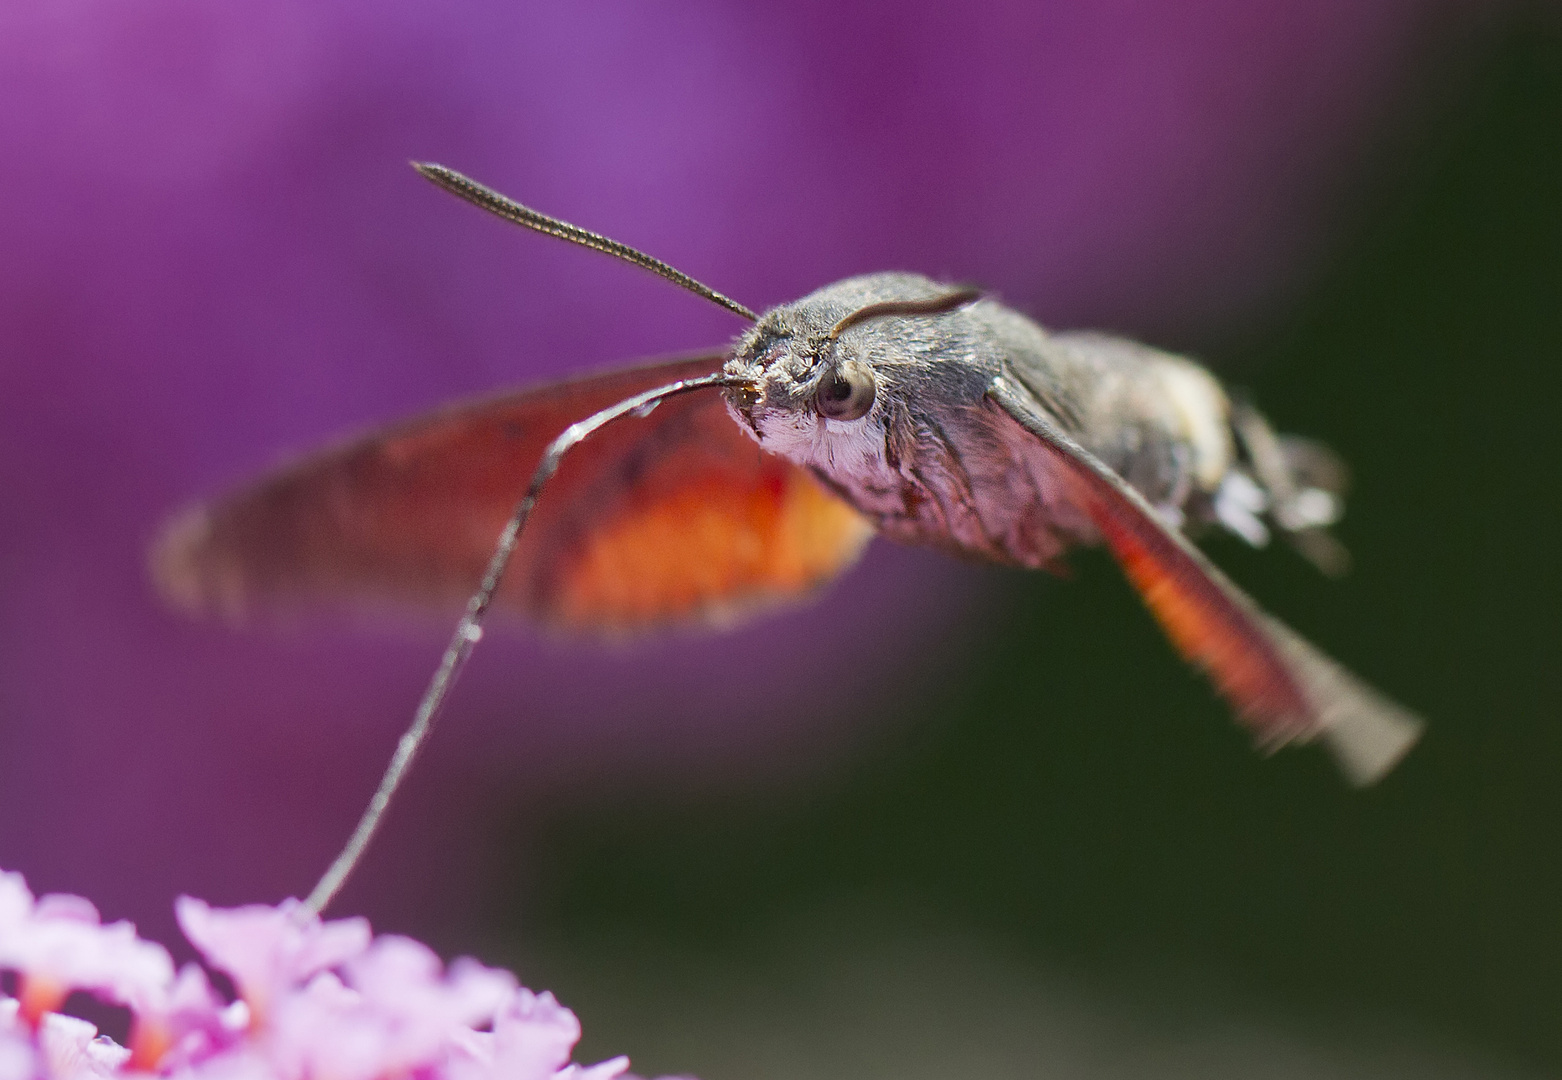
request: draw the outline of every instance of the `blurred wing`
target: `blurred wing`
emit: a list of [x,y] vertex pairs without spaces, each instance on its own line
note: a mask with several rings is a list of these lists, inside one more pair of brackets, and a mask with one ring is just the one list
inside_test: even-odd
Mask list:
[[1321,736],[1353,783],[1369,784],[1383,776],[1416,741],[1423,726],[1420,719],[1371,689],[1261,609],[1180,534],[1166,526],[1141,495],[1058,427],[1030,397],[1000,377],[993,382],[988,397],[1033,437],[1067,487],[1070,499],[1087,513],[1132,582],[1182,655],[1205,671],[1266,749]]
[[[498,537],[548,443],[571,424],[645,389],[715,371],[725,357],[713,354],[588,377],[447,409],[307,458],[232,497],[187,511],[170,523],[152,551],[152,572],[164,596],[178,607],[234,621],[326,603],[406,602],[456,611],[478,584]],[[717,390],[668,399],[649,414],[610,425],[570,452],[541,494],[495,603],[565,629],[621,634],[670,620],[716,620],[805,593],[851,565],[872,533],[868,521],[796,466],[762,451],[729,417]]]

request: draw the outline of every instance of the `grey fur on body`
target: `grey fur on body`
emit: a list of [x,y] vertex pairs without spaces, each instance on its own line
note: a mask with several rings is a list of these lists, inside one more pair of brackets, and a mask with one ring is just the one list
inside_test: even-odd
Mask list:
[[[1218,520],[1213,507],[1223,484],[1239,465],[1230,425],[1229,400],[1214,377],[1189,360],[1118,338],[1088,333],[1049,334],[1025,317],[987,298],[939,316],[877,319],[851,328],[829,347],[828,334],[837,321],[871,302],[935,297],[948,289],[916,274],[878,274],[848,279],[769,311],[740,340],[726,371],[763,384],[763,399],[749,404],[729,390],[729,408],[764,447],[807,467],[874,521],[887,536],[1030,569],[1052,565],[1069,547],[1098,539],[1091,524],[1063,495],[1048,462],[1029,453],[1029,439],[984,404],[992,379],[1009,375],[1071,436],[1137,489],[1174,528]],[[809,406],[830,364],[865,363],[878,381],[873,408],[858,421],[826,420]]]

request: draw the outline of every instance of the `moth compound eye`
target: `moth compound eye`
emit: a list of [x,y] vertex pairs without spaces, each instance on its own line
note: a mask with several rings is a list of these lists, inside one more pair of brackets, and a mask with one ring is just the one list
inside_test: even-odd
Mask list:
[[814,402],[817,412],[825,418],[842,421],[856,420],[867,414],[873,403],[876,391],[876,382],[871,372],[864,366],[855,362],[846,362],[830,369],[823,377],[816,392]]

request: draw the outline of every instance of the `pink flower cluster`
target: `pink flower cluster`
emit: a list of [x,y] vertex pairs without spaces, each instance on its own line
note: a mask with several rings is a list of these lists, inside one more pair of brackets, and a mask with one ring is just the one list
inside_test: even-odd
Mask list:
[[[613,1080],[625,1073],[629,1063],[623,1056],[587,1068],[569,1062],[581,1029],[574,1015],[551,996],[522,989],[512,975],[462,958],[446,968],[429,948],[411,939],[388,935],[375,938],[363,918],[323,921],[295,902],[223,910],[184,896],[175,905],[180,927],[211,967],[229,975],[239,997],[230,1003],[213,988],[204,969],[193,963],[176,972],[165,948],[138,938],[129,922],[103,925],[93,904],[71,895],[32,896],[20,874],[0,872],[0,969],[13,977],[15,997],[0,993],[0,1080],[102,1080],[133,1075],[203,1080]],[[132,1021],[128,1047],[121,1047],[84,1020],[57,1011],[76,989],[129,1009]]]

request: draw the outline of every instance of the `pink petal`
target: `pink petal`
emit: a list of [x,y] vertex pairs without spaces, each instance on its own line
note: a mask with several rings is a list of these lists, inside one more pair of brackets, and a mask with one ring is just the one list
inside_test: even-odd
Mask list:
[[132,1068],[146,1072],[160,1065],[164,1070],[212,1053],[233,1043],[237,1034],[223,1021],[226,1007],[211,986],[203,969],[195,964],[186,964],[180,971],[166,999],[156,1008],[137,1008],[131,1034]]
[[193,1067],[178,1073],[179,1080],[278,1080],[282,1075],[272,1062],[251,1047],[246,1047],[201,1062]]
[[37,1073],[36,1057],[31,1041],[15,1033],[0,1033],[0,1080],[33,1080]]
[[128,921],[101,926],[96,908],[83,898],[62,894],[49,894],[34,902],[20,873],[0,873],[0,966],[22,973],[25,985],[46,989],[45,996],[58,997],[72,989],[88,990],[135,1009],[152,1008],[165,999],[173,980],[173,965],[168,953],[160,945],[140,940]]
[[97,1034],[96,1027],[84,1020],[56,1013],[51,1013],[44,1017],[38,1033],[38,1042],[46,1067],[47,1075],[53,1080],[89,1080],[114,1076],[130,1057],[130,1051]]
[[41,977],[72,988],[91,991],[133,1008],[153,1008],[165,1000],[173,980],[173,964],[166,950],[160,945],[138,939],[133,925],[124,921],[105,926],[78,921],[74,914],[59,918],[34,918],[22,970],[31,978]]
[[66,894],[47,894],[37,900],[33,912],[34,919],[46,919],[97,925],[100,921],[99,912],[91,902],[82,897]]
[[369,1080],[421,1071],[439,1073],[448,1059],[464,1051],[474,1024],[488,1025],[517,988],[513,976],[466,960],[452,965],[447,976],[436,953],[410,939],[386,935],[344,966],[347,984],[328,973],[316,977],[302,990],[275,1001],[270,1031],[273,1060],[283,1075],[329,1076],[332,1080]]
[[21,873],[0,871],[0,942],[4,942],[19,930],[30,917],[34,903],[33,896],[27,888]]
[[255,905],[231,909],[216,909],[199,900],[185,896],[176,900],[176,915],[183,932],[212,965],[232,975],[240,993],[260,1018],[273,1000],[322,971],[337,966],[362,952],[372,939],[368,921],[357,918],[324,922],[291,899],[276,907]]
[[576,1065],[571,1065],[555,1074],[558,1080],[612,1080],[627,1073],[630,1063],[628,1056],[619,1056],[589,1067]]
[[280,996],[274,1003],[264,1044],[258,1047],[280,1076],[328,1077],[332,1080],[367,1080],[381,1074],[383,1029],[358,993],[330,972],[322,972],[305,985]]
[[378,938],[369,949],[346,966],[348,981],[379,1009],[409,1019],[417,1016],[443,1033],[456,1026],[471,1027],[490,1023],[518,986],[512,974],[486,967],[466,957],[456,960],[445,975],[438,956],[422,944],[406,937],[388,935]]
[[[31,1080],[39,1074],[30,1030],[21,1023],[19,1016],[19,1002],[14,998],[0,997],[0,1080]],[[4,883],[0,881],[0,889],[4,889]]]
[[551,993],[536,994],[523,988],[518,990],[504,1010],[497,1016],[494,1027],[494,1076],[548,1077],[568,1065],[571,1053],[580,1036],[580,1025],[574,1014],[559,1004]]

